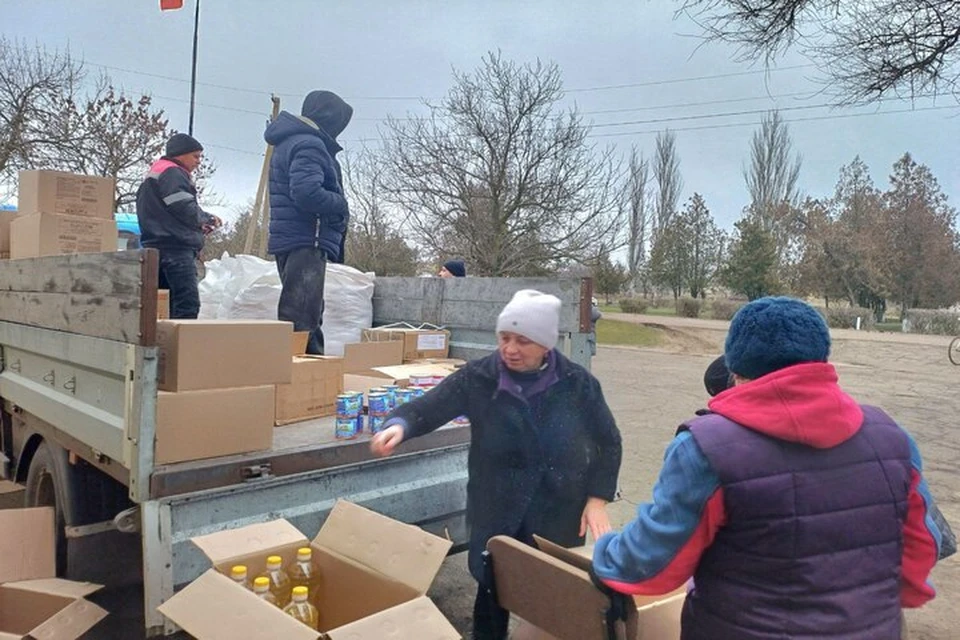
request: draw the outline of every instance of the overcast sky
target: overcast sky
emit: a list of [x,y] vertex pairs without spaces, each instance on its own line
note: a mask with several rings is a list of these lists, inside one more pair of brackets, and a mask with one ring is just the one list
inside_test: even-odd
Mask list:
[[[950,98],[913,103],[888,101],[870,107],[831,109],[816,80],[817,69],[798,56],[783,59],[772,71],[735,62],[732,48],[701,44],[696,26],[686,19],[674,20],[675,3],[662,0],[594,0],[589,3],[558,0],[340,0],[202,0],[195,133],[219,167],[212,186],[236,206],[255,193],[263,150],[262,134],[272,92],[281,95],[282,108],[297,112],[304,93],[315,88],[330,89],[345,97],[356,108],[353,121],[340,140],[347,149],[378,136],[378,125],[387,114],[422,113],[421,99],[442,97],[451,84],[451,68],[473,70],[487,51],[498,49],[519,63],[539,59],[556,62],[562,69],[568,103],[575,104],[595,126],[595,142],[628,152],[632,144],[651,155],[656,131],[668,127],[677,132],[684,187],[681,201],[699,191],[721,226],[730,228],[748,200],[743,178],[750,136],[765,109],[780,108],[803,160],[799,184],[804,193],[820,197],[832,194],[840,167],[859,154],[869,166],[877,186],[885,187],[891,165],[906,151],[931,168],[954,205],[960,195],[956,157],[960,110]],[[103,71],[127,91],[151,93],[178,130],[187,130],[191,44],[194,0],[186,0],[185,10],[160,13],[157,0],[0,0],[0,34],[57,49],[68,48],[94,71]]]

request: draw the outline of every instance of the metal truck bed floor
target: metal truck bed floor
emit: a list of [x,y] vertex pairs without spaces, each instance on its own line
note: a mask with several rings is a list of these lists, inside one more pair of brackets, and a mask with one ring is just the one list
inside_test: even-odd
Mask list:
[[[334,417],[325,417],[275,428],[272,448],[267,451],[181,463],[156,467],[151,480],[151,498],[156,499],[233,485],[271,476],[277,477],[352,464],[376,459],[369,451],[369,435],[365,434],[353,440],[335,440],[334,435]],[[433,433],[402,444],[396,455],[432,449],[461,445],[469,443],[469,426],[447,425]]]

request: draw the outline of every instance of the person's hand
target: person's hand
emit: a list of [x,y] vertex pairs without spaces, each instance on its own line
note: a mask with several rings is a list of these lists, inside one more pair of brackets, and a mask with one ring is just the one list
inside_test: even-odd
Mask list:
[[399,444],[403,441],[404,434],[403,429],[400,425],[394,425],[374,435],[370,442],[370,449],[373,454],[380,457],[386,457],[391,455]]
[[221,228],[223,225],[222,219],[215,215],[210,214],[210,220],[202,226],[203,234],[207,235],[211,233],[215,230]]
[[612,530],[606,510],[606,501],[602,499],[593,497],[589,497],[582,513],[579,535],[584,536],[589,528],[589,530],[595,542],[598,539],[604,534]]

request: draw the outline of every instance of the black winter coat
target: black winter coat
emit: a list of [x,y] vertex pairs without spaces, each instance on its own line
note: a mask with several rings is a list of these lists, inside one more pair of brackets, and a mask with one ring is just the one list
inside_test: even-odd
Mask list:
[[556,352],[557,379],[533,405],[510,392],[499,390],[500,356],[496,352],[487,357],[469,362],[424,396],[395,409],[390,417],[402,418],[406,425],[405,439],[429,433],[460,415],[468,416],[471,425],[467,516],[470,529],[469,567],[476,580],[482,580],[482,554],[490,537],[505,534],[528,542],[534,533],[566,546],[584,544],[579,532],[581,515],[588,496],[612,501],[615,497],[622,452],[620,435],[597,380],[585,369]]

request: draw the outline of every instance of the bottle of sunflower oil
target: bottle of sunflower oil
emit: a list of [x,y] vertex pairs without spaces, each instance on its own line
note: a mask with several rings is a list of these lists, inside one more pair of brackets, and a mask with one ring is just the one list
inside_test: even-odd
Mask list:
[[281,556],[268,556],[266,564],[266,571],[259,577],[267,577],[270,581],[270,590],[276,598],[278,606],[282,608],[289,604],[291,597],[291,584],[289,576],[282,568],[283,562]]
[[319,622],[318,610],[309,601],[309,588],[302,586],[292,588],[292,602],[283,609],[287,614],[305,624],[312,629],[317,630]]
[[298,549],[297,557],[293,564],[289,567],[288,572],[293,587],[302,586],[308,587],[311,598],[315,600],[319,591],[319,583],[320,577],[319,568],[313,562],[312,550],[308,547]]
[[231,568],[230,578],[235,582],[241,586],[249,590],[252,588],[248,578],[248,571],[246,565],[236,565]]
[[261,599],[277,607],[277,600],[270,589],[270,579],[266,577],[262,576],[255,579],[253,585],[253,592]]

